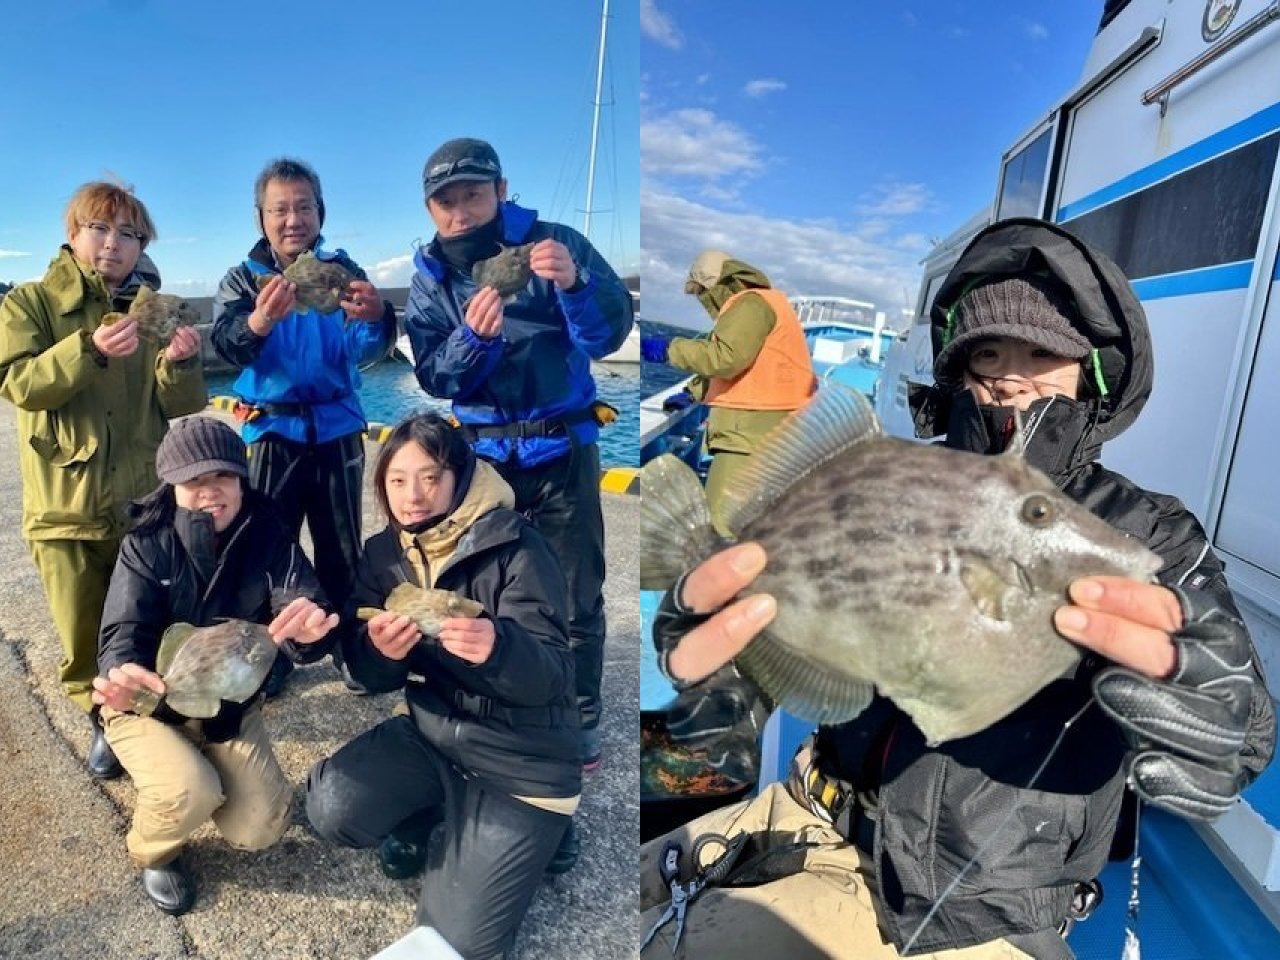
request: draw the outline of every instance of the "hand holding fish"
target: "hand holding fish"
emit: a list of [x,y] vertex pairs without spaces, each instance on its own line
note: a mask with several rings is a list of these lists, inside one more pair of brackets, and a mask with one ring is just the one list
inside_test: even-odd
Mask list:
[[566,290],[574,285],[577,275],[575,263],[567,248],[558,241],[548,238],[536,243],[530,252],[529,266],[533,273],[540,278],[550,280],[562,290]]
[[258,293],[253,311],[248,318],[248,325],[258,336],[264,337],[269,334],[277,322],[294,310],[297,304],[296,296],[297,286],[282,276],[273,276]]
[[450,653],[459,658],[476,665],[486,662],[491,656],[494,649],[496,636],[493,622],[486,618],[453,617],[442,621],[439,637],[440,645]]
[[367,281],[355,280],[349,284],[347,297],[340,301],[340,305],[348,317],[371,323],[381,321],[385,310],[382,298],[374,285]]
[[199,331],[193,326],[181,326],[176,329],[169,344],[165,349],[164,356],[170,363],[177,363],[197,355],[200,349],[201,339]]
[[422,636],[417,623],[408,616],[384,609],[376,613],[368,622],[368,634],[373,645],[383,656],[396,661],[403,660]]
[[267,627],[273,640],[277,643],[288,640],[305,645],[315,643],[324,638],[339,622],[339,615],[327,613],[307,597],[297,597],[284,608]]
[[164,682],[157,674],[137,664],[129,663],[111,668],[107,677],[95,677],[93,683],[92,702],[99,706],[107,706],[122,712],[132,710],[139,691],[148,690],[160,697],[164,696],[166,689]]
[[108,358],[130,356],[137,350],[139,343],[137,321],[126,316],[117,323],[99,325],[92,334],[92,341],[99,353]]
[[1183,627],[1183,618],[1176,594],[1161,585],[1143,583],[1123,577],[1100,576],[1077,579],[1068,588],[1072,604],[1061,607],[1055,612],[1054,624],[1064,637],[1101,655],[1112,662],[1157,680],[1167,678],[1176,667],[1176,655],[1171,635]]
[[479,337],[486,340],[495,338],[501,334],[503,321],[503,302],[499,292],[490,287],[482,287],[469,301],[466,308],[465,323]]

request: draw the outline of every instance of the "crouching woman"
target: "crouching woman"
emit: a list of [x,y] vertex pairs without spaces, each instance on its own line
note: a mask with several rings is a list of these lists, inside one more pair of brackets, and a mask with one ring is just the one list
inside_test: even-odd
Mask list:
[[[307,787],[307,814],[319,834],[342,846],[372,849],[392,834],[416,837],[427,863],[417,922],[434,927],[466,958],[497,957],[509,950],[543,872],[549,867],[578,803],[582,779],[573,664],[568,642],[566,592],[560,567],[538,530],[513,509],[514,493],[491,465],[476,458],[460,432],[432,413],[399,424],[384,445],[375,469],[375,495],[390,524],[366,542],[341,632],[344,658],[354,678],[375,693],[405,688],[409,714],[384,721],[312,768]],[[456,592],[481,603],[485,611],[476,618],[445,618],[437,637],[424,637],[415,621],[384,609],[365,624],[352,616],[358,607],[382,607],[392,589],[404,582]],[[443,819],[444,842],[427,848],[424,824]]]
[[276,518],[269,503],[247,487],[246,447],[230,426],[209,417],[192,417],[174,424],[157,450],[156,467],[162,485],[136,505],[136,525],[124,538],[108,590],[99,640],[99,675],[94,681],[93,701],[101,706],[105,736],[137,788],[136,806],[126,845],[130,859],[141,868],[144,890],[157,907],[168,914],[184,914],[195,902],[195,886],[179,855],[191,834],[210,818],[230,844],[241,849],[263,849],[278,840],[288,825],[292,790],[276,760],[261,717],[259,693],[240,703],[223,699],[210,719],[187,718],[164,700],[148,716],[136,712],[144,691],[164,698],[167,684],[155,671],[162,635],[175,622],[205,627],[230,618],[265,624],[281,655],[300,661],[318,660],[333,643],[324,641],[339,619],[327,611],[315,573],[297,543]]

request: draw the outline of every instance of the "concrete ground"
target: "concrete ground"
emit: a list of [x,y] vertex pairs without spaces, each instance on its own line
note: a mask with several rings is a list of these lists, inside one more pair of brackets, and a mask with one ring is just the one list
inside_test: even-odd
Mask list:
[[[200,891],[195,910],[179,919],[163,915],[148,901],[123,849],[134,791],[127,778],[101,785],[82,767],[91,732],[85,716],[62,695],[55,679],[60,650],[33,565],[19,534],[21,509],[14,410],[0,406],[0,865],[0,958],[126,960],[240,960],[368,958],[406,934],[413,922],[418,883],[385,879],[372,852],[332,848],[305,830],[301,808],[295,803],[294,822],[279,845],[258,854],[232,850],[209,825],[195,836],[187,854]],[[572,873],[544,881],[518,938],[516,958],[595,960],[635,956],[637,920],[638,756],[638,514],[634,497],[604,494],[609,564],[603,770],[587,782],[578,820],[583,855]],[[283,770],[300,786],[311,764],[389,715],[398,695],[356,697],[348,694],[327,662],[295,671],[283,696],[265,708]],[[366,497],[365,531],[379,528]]]

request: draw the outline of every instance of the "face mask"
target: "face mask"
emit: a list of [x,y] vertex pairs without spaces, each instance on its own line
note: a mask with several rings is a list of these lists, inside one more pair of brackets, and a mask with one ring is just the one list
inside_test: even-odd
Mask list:
[[497,215],[489,222],[460,235],[449,238],[436,237],[436,246],[442,258],[452,269],[469,276],[474,263],[490,258],[500,252],[502,232],[501,216]]

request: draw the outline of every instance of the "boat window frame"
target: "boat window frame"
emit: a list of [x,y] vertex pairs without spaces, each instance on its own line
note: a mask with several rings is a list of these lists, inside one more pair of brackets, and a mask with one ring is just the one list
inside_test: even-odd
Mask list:
[[[1001,220],[1016,216],[1049,219],[1048,200],[1055,186],[1056,159],[1060,149],[1059,127],[1062,110],[1055,109],[1051,114],[1035,126],[1002,155],[995,198],[995,220]],[[1035,208],[1030,210],[1022,209],[1011,212],[1004,207],[1011,194],[1006,194],[1010,167],[1039,144],[1045,142],[1044,162],[1040,170],[1039,192]],[[1019,183],[1024,182],[1026,178],[1020,178]]]

